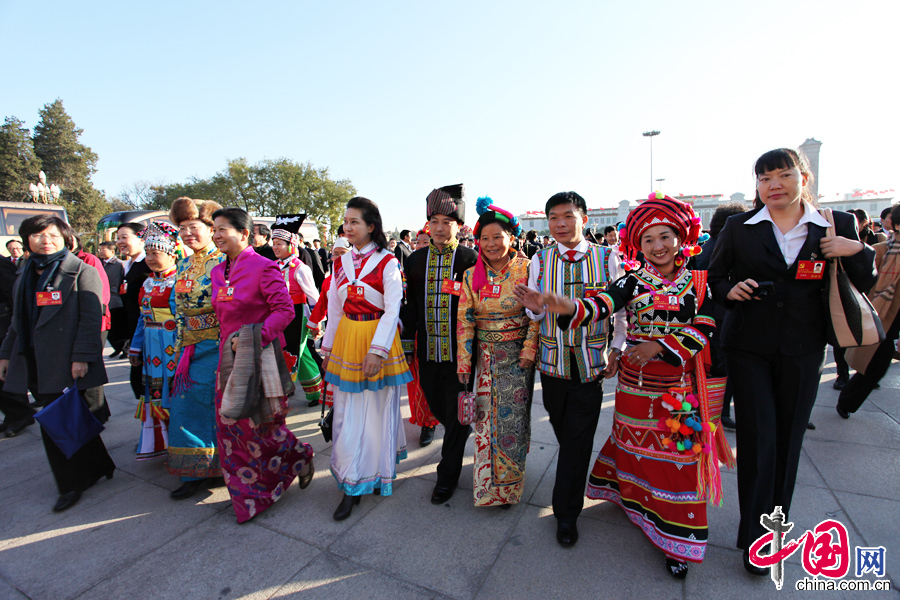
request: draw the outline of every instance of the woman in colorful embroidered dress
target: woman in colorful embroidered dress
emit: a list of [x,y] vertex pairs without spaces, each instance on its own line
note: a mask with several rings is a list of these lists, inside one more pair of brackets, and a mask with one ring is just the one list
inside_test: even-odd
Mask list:
[[[227,380],[217,382],[216,405],[217,429],[220,463],[238,523],[245,522],[273,505],[298,475],[300,489],[307,488],[313,476],[313,450],[308,444],[298,441],[285,423],[288,406],[287,397],[282,397],[272,423],[256,425],[248,418],[236,420],[221,416],[220,409],[222,396]],[[238,208],[224,208],[213,213],[214,227],[213,240],[227,259],[212,269],[212,303],[220,324],[220,339],[227,339],[244,325],[262,323],[261,342],[264,347],[272,343],[294,318],[293,306],[277,264],[256,253],[249,243],[252,221],[246,212]],[[220,363],[225,347],[220,344]],[[237,338],[233,340],[231,351],[236,347]]]
[[500,506],[508,508],[520,501],[524,487],[526,458],[530,443],[530,422],[539,322],[531,320],[513,294],[515,284],[527,281],[530,261],[519,257],[512,247],[512,239],[522,231],[513,215],[492,205],[489,198],[480,198],[476,206],[481,215],[473,233],[479,247],[479,262],[464,273],[457,320],[458,372],[461,383],[467,386],[471,378],[472,354],[475,353],[475,380],[476,404],[474,474],[474,502],[476,506]]
[[174,202],[170,212],[170,220],[178,227],[183,243],[194,252],[192,256],[179,261],[175,284],[176,322],[176,351],[180,357],[175,377],[175,385],[170,413],[167,468],[170,473],[180,477],[182,485],[170,494],[173,499],[189,498],[197,492],[208,479],[221,477],[222,473],[219,460],[215,418],[216,374],[219,356],[219,323],[211,303],[211,271],[225,258],[212,241],[212,214],[223,207],[217,203],[180,198]]
[[[696,254],[700,223],[690,206],[656,192],[629,214],[623,232],[621,249],[628,258],[625,264],[630,273],[616,281],[608,290],[598,296],[575,302],[552,294],[540,294],[518,286],[517,294],[529,308],[560,313],[559,326],[570,329],[601,319],[625,306],[629,324],[626,350],[619,362],[613,429],[591,472],[587,497],[616,501],[653,544],[665,552],[667,569],[673,577],[685,578],[689,562],[703,561],[708,537],[706,501],[721,502],[718,457],[730,464],[734,462],[705,391],[705,367],[708,351],[699,359],[715,329],[711,297],[704,272],[684,269],[685,256]],[[648,262],[642,269],[635,259],[640,249]]]
[[285,357],[293,381],[300,384],[304,391],[309,406],[318,406],[324,386],[318,366],[308,350],[307,341],[309,330],[306,326],[307,319],[310,314],[310,306],[315,306],[319,297],[319,293],[315,286],[312,270],[299,259],[300,237],[296,234],[305,218],[305,214],[278,215],[272,230],[272,247],[294,306],[295,318],[284,331],[285,343]]
[[386,250],[387,244],[377,206],[367,198],[355,197],[348,202],[344,220],[344,233],[353,248],[335,262],[328,307],[328,321],[322,346],[325,354],[326,381],[334,386],[333,444],[331,470],[344,496],[334,515],[335,520],[341,521],[349,516],[363,494],[379,493],[383,496],[391,495],[398,461],[406,457],[406,443],[400,410],[401,387],[411,380],[399,336],[399,311],[403,296],[401,271],[397,259]]
[[146,263],[153,273],[144,282],[139,293],[141,315],[131,341],[129,355],[132,366],[142,366],[143,393],[138,405],[135,417],[141,421],[142,427],[136,454],[139,461],[167,454],[168,423],[172,397],[172,386],[177,364],[175,354],[175,339],[176,335],[174,286],[176,277],[176,252],[183,252],[176,229],[169,222],[153,222],[141,232],[146,254]]
[[[421,428],[419,441],[422,448],[432,444],[435,428],[439,423],[430,410],[419,381],[419,374],[417,350],[412,348],[412,361],[408,363],[412,380],[407,385],[407,393],[411,416],[409,422]],[[424,228],[418,231],[413,250],[416,251],[429,246],[431,239],[428,229],[428,222]]]

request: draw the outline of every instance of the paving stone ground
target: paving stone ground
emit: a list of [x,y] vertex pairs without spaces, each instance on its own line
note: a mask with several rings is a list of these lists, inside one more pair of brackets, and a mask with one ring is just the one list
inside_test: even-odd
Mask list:
[[[400,465],[392,497],[365,497],[347,521],[336,523],[331,516],[341,497],[329,472],[331,446],[323,441],[317,427],[319,411],[298,401],[288,421],[295,434],[315,447],[316,478],[306,491],[292,485],[278,504],[247,524],[237,525],[224,486],[211,489],[187,501],[171,501],[168,493],[180,483],[165,471],[163,460],[136,462],[133,455],[139,429],[125,360],[106,360],[112,383],[106,387],[113,415],[102,436],[118,467],[114,479],[90,488],[76,506],[60,515],[50,511],[57,495],[36,426],[13,439],[0,439],[0,600],[211,599],[492,599],[559,598],[567,600],[618,598],[689,599],[724,598],[899,598],[900,568],[900,366],[896,363],[862,409],[845,422],[835,413],[834,362],[828,362],[812,417],[817,429],[806,435],[792,511],[793,537],[831,517],[848,527],[850,546],[885,547],[890,592],[796,591],[794,583],[805,576],[799,552],[786,563],[784,588],[779,592],[770,578],[752,577],[743,570],[736,540],[738,511],[736,473],[723,473],[725,502],[709,509],[710,543],[705,563],[692,566],[686,581],[673,580],[664,570],[664,560],[616,505],[588,500],[579,522],[580,540],[575,548],[563,549],[555,542],[555,523],[550,504],[558,448],[537,385],[524,502],[508,511],[472,506],[472,440],[458,493],[444,506],[429,503],[441,446],[441,427],[432,446],[418,448],[418,428],[406,423],[411,456]],[[594,444],[597,452],[610,432],[613,407],[613,382],[606,382],[603,409]]]

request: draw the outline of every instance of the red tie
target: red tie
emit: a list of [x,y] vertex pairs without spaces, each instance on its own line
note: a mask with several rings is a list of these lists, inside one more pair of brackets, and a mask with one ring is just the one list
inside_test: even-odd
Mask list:
[[569,250],[565,252],[567,259],[568,262],[575,262],[576,260],[576,254],[577,254],[576,250]]

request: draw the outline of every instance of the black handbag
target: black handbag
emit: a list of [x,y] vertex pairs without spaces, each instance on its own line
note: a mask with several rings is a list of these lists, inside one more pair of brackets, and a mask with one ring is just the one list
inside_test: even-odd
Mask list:
[[325,413],[325,399],[322,398],[321,418],[319,424],[320,429],[326,442],[331,442],[332,440],[333,406],[329,411],[327,415]]

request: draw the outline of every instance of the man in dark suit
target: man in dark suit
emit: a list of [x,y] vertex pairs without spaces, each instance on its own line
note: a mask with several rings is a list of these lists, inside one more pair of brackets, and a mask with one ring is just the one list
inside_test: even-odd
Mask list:
[[[457,376],[456,335],[457,310],[460,292],[442,284],[448,280],[461,282],[465,270],[475,265],[478,253],[460,245],[457,240],[458,227],[464,222],[465,208],[462,183],[435,189],[428,195],[426,212],[432,237],[430,245],[412,253],[407,260],[407,290],[406,303],[401,309],[403,347],[411,363],[415,346],[418,356],[420,385],[432,414],[445,428],[441,460],[437,468],[437,481],[430,501],[435,504],[442,504],[449,500],[457,486],[470,427],[459,423],[457,416],[458,394],[464,389]],[[422,428],[420,444],[427,445],[433,435],[433,428]]]
[[[118,228],[116,244],[121,253],[127,257],[124,266],[124,280],[118,291],[124,307],[126,316],[126,330],[130,339],[134,333],[141,315],[139,300],[140,289],[147,277],[151,275],[151,269],[145,264],[144,242],[138,235],[144,230],[144,225],[137,223],[125,223]],[[131,366],[130,383],[136,399],[140,398],[143,392],[142,371],[142,366]]]
[[[29,405],[27,395],[3,391],[0,385],[0,409],[3,413],[4,417],[0,427],[0,432],[5,432],[7,437],[13,437],[29,426],[34,423],[33,412]],[[0,257],[0,343],[6,335],[11,323],[13,307],[13,289],[17,276],[17,268],[12,258]]]
[[127,331],[127,318],[122,300],[118,293],[120,287],[125,277],[124,263],[115,256],[116,246],[115,242],[108,241],[100,244],[97,251],[97,256],[101,260],[109,282],[110,294],[109,308],[111,321],[108,340],[114,352],[108,358],[114,359],[121,354],[125,343],[131,336]]
[[331,264],[330,257],[327,250],[321,245],[321,241],[319,239],[315,239],[313,242],[314,251],[318,254],[323,268],[326,273],[331,270]]
[[299,259],[307,265],[312,271],[314,282],[317,289],[321,290],[325,277],[325,271],[318,253],[311,249],[305,246],[302,232],[296,232],[300,240],[299,255]]
[[395,249],[394,253],[401,265],[401,266],[405,272],[407,259],[413,251],[410,244],[411,240],[411,234],[410,230],[402,230],[400,233],[400,240]]
[[255,223],[253,227],[253,232],[251,236],[251,243],[257,253],[271,260],[275,261],[276,257],[270,243],[271,239],[271,231],[269,227],[264,224],[259,223]]

